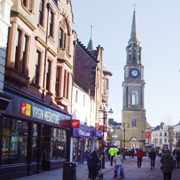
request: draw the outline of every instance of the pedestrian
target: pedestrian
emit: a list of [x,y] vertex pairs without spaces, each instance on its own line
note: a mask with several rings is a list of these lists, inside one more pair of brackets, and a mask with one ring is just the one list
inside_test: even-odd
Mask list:
[[97,166],[99,162],[100,164],[100,161],[97,155],[96,151],[93,151],[88,160],[88,165],[89,173],[89,177],[90,179],[94,179],[95,180],[97,173]]
[[180,168],[180,150],[179,148],[176,152],[177,158],[177,168]]
[[165,153],[162,157],[160,161],[162,164],[162,168],[161,168],[163,173],[164,179],[165,180],[171,180],[172,173],[173,169],[173,158],[170,153],[170,151],[168,148]]
[[88,149],[86,152],[86,160],[88,161],[89,158],[91,154],[91,150],[89,146]]
[[151,165],[150,163],[151,167],[150,169],[153,170],[151,169],[155,169],[155,165],[156,153],[154,150],[154,147],[152,147],[150,153],[149,152],[149,157],[151,161]]
[[140,169],[141,167],[142,161],[143,155],[144,157],[144,153],[141,147],[137,152],[136,157],[137,155],[137,165]]
[[135,152],[134,148],[132,148],[131,153],[132,158],[134,158],[134,154]]
[[114,160],[116,172],[117,172],[117,179],[120,180],[122,173],[121,175],[121,170],[123,171],[125,171],[121,169],[124,167],[122,167],[123,163],[123,157],[118,150],[116,157],[115,155],[113,162]]
[[116,151],[114,147],[112,147],[110,148],[108,153],[110,154],[110,166],[114,165],[113,164],[113,159],[115,155],[115,151]]
[[163,156],[162,155],[162,149],[160,148],[158,152],[159,157]]
[[177,160],[176,149],[174,149],[172,154],[174,165],[174,169],[176,169],[176,162]]
[[115,156],[118,154],[116,153],[120,151],[119,150],[116,145],[114,149],[115,151]]

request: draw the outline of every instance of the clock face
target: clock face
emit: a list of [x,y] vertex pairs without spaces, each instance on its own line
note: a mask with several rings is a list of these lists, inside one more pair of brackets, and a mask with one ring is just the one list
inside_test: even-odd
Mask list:
[[134,78],[138,77],[139,75],[139,73],[138,69],[133,69],[130,71],[130,75]]

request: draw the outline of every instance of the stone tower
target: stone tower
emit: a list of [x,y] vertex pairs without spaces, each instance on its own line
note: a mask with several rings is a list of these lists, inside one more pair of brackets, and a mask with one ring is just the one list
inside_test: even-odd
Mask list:
[[122,85],[123,87],[123,98],[122,121],[122,133],[121,146],[130,149],[134,147],[134,148],[138,148],[142,147],[143,149],[145,148],[146,126],[146,112],[144,106],[144,88],[145,84],[143,72],[144,68],[141,62],[141,52],[142,48],[141,48],[137,33],[136,17],[136,13],[134,9],[133,17],[131,33],[130,39],[128,43],[128,45],[126,49],[127,55],[127,59],[126,64],[124,68],[124,80]]

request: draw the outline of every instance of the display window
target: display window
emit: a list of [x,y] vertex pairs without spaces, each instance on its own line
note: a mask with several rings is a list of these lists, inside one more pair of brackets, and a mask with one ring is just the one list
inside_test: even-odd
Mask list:
[[37,124],[33,124],[33,138],[32,153],[32,162],[36,162],[37,160],[37,144],[38,132],[38,128]]
[[61,129],[55,128],[53,128],[49,126],[43,126],[43,136],[42,140],[43,152],[43,160],[54,160],[65,159],[66,157],[66,131]]
[[26,161],[27,154],[28,130],[27,122],[21,120],[17,120],[4,117],[3,122],[3,129],[2,148],[2,164],[6,164],[21,163],[25,163]]

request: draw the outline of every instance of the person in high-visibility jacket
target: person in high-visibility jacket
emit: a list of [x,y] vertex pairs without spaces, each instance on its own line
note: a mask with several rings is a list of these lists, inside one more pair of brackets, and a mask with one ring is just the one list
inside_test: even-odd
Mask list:
[[109,153],[111,158],[110,159],[110,166],[114,165],[113,164],[113,159],[116,153],[116,151],[114,147],[112,147],[110,148],[108,153]]

